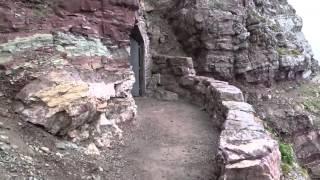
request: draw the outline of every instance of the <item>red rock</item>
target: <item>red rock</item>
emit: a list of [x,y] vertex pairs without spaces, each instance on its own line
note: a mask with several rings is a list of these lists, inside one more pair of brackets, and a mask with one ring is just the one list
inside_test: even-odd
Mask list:
[[[6,4],[8,8],[0,8],[0,33],[10,33],[10,37],[5,36],[0,38],[0,42],[5,42],[8,38],[13,39],[26,31],[30,33],[49,32],[53,30],[60,30],[69,31],[73,33],[88,36],[109,37],[115,42],[121,43],[122,42],[129,39],[129,34],[135,23],[135,11],[139,8],[139,4],[137,0],[118,1],[110,0],[71,0],[65,1],[55,0],[57,3],[53,6],[44,10],[34,8],[30,9],[23,4],[19,3],[6,2],[0,7],[5,7]],[[44,17],[38,17],[37,13]]]

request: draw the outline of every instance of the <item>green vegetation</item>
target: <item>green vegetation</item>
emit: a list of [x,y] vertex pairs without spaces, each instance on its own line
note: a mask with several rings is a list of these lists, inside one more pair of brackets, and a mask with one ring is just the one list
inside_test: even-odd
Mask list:
[[258,23],[266,23],[267,21],[267,19],[259,14],[257,11],[251,10],[248,12],[248,18],[249,18],[251,22]]
[[273,25],[269,25],[269,26],[272,30],[276,32],[280,32],[281,30],[281,28],[279,24],[271,24]]
[[316,97],[318,97],[320,93],[320,86],[311,84],[312,85],[306,84],[308,85],[303,85],[301,88],[301,92],[303,96],[309,96],[313,98]]
[[284,174],[287,174],[292,170],[294,162],[294,152],[292,146],[292,145],[284,143],[280,143],[279,148],[279,149],[281,153],[281,158],[282,160],[281,167]]
[[215,1],[213,1],[209,3],[209,7],[215,9],[223,9],[224,5],[223,2]]
[[295,49],[281,48],[279,47],[277,50],[280,55],[288,55],[297,56],[301,55],[301,52]]
[[279,149],[281,153],[282,163],[284,163],[288,165],[292,166],[294,161],[294,152],[292,146],[292,145],[284,143],[280,143],[279,148]]
[[316,85],[317,86],[311,85],[306,85],[301,88],[301,93],[304,98],[302,103],[308,111],[315,113],[318,113],[320,110],[320,97],[319,99],[320,93],[320,87]]
[[43,18],[47,17],[49,12],[47,10],[38,8],[34,8],[33,11],[33,15],[38,18]]
[[313,99],[308,99],[303,102],[303,104],[308,111],[309,109],[309,111],[314,113],[318,113],[320,109],[320,99],[315,98]]
[[50,0],[23,0],[30,9],[32,9],[34,18],[45,18],[49,16],[49,15],[53,13],[53,8],[57,6],[58,1]]

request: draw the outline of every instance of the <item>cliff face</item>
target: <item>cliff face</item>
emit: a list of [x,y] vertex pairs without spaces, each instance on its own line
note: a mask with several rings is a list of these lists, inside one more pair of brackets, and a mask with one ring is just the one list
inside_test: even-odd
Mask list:
[[136,107],[130,91],[134,82],[134,76],[129,64],[129,58],[130,34],[135,24],[135,15],[140,6],[136,1],[86,0],[56,1],[36,0],[25,0],[21,1],[0,1],[0,34],[0,74],[1,82],[0,89],[10,98],[15,99],[14,110],[25,120],[44,127],[51,133],[61,135],[71,134],[84,124],[95,122],[100,119],[99,125],[109,124],[105,121],[121,122],[132,119],[136,113]]
[[[243,175],[242,179],[280,179],[280,155],[278,149],[278,144],[264,128],[263,123],[257,116],[252,107],[245,102],[245,95],[236,87],[215,79],[237,82],[271,85],[275,82],[310,77],[318,68],[310,47],[301,31],[302,21],[295,13],[294,9],[284,0],[151,0],[147,1],[127,0],[22,0],[10,1],[0,0],[0,92],[13,101],[12,108],[21,119],[41,126],[54,135],[68,136],[76,142],[81,136],[81,132],[88,129],[89,123],[93,134],[101,134],[100,127],[133,119],[136,115],[136,106],[131,93],[135,77],[129,62],[130,50],[130,35],[134,27],[138,28],[144,44],[144,79],[150,88],[163,88],[183,97],[188,98],[204,107],[222,130],[219,144],[220,152],[217,156],[221,167],[218,177],[226,179],[239,179],[239,173]],[[295,140],[301,162],[308,165],[316,175],[318,171],[317,161],[312,160],[318,156],[318,130],[304,131],[313,124],[306,123],[308,127],[301,127],[305,122],[300,118],[296,124],[283,120],[284,125],[277,125],[277,129],[292,125],[295,130],[289,135],[295,136],[297,131],[310,134],[310,137],[298,136]],[[307,148],[302,148],[308,137],[311,142]],[[165,55],[153,55],[153,65],[150,57],[152,53]],[[147,20],[143,20],[142,11]],[[177,57],[177,55],[193,57]]]
[[[259,0],[195,0],[191,1],[177,1],[173,9],[171,14],[166,16],[173,28],[179,41],[183,46],[183,50],[194,58],[198,73],[226,80],[240,80],[252,83],[264,83],[269,84],[275,81],[301,78],[310,75],[315,70],[317,65],[313,57],[312,51],[301,30],[302,26],[302,19],[296,15],[295,10],[284,0],[269,0],[265,1]],[[156,2],[161,6],[166,6],[174,4]]]

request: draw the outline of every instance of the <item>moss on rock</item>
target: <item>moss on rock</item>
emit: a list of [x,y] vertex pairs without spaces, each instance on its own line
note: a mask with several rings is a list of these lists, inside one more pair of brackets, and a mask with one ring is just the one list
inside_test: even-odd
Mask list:
[[286,164],[290,166],[292,166],[294,161],[294,152],[292,146],[292,145],[284,143],[280,143],[279,148],[279,149],[281,153],[281,155],[282,163]]
[[280,48],[277,48],[277,53],[278,51],[279,55],[290,55],[295,57],[300,55],[303,54],[299,51],[295,49],[282,48],[278,47]]
[[70,33],[69,34],[58,32],[54,35],[54,43],[58,51],[67,53],[68,56],[110,56],[111,54],[107,47],[102,43],[100,39],[92,38],[86,38],[82,36],[77,36]]

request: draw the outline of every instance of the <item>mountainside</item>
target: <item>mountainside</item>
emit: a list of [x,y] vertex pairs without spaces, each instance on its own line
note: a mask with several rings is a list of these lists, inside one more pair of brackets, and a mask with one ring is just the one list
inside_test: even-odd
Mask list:
[[[12,130],[12,137],[20,136],[20,124],[43,134],[49,133],[48,137],[43,138],[25,130],[21,133],[29,139],[16,138],[25,146],[30,143],[36,151],[49,155],[49,150],[36,146],[41,145],[51,146],[46,141],[57,143],[61,139],[74,142],[78,148],[77,153],[69,157],[69,165],[74,161],[85,164],[96,160],[92,158],[86,159],[86,155],[107,156],[110,143],[114,141],[119,151],[123,132],[131,129],[122,123],[137,119],[137,107],[131,90],[137,90],[138,95],[154,97],[161,100],[185,99],[199,106],[208,113],[220,136],[215,144],[219,146],[214,162],[209,162],[216,165],[214,177],[231,180],[276,179],[297,179],[320,178],[320,151],[319,130],[320,114],[319,91],[318,62],[314,58],[311,48],[301,31],[303,22],[286,0],[109,0],[18,0],[10,1],[0,0],[0,116],[6,123],[0,121],[0,133]],[[6,136],[0,136],[0,164],[7,179],[14,176],[5,158],[9,157],[16,158],[23,164],[16,176],[25,176],[28,168],[23,163],[29,159],[19,157],[18,151],[23,154],[28,151],[21,147],[14,148]],[[43,166],[48,161],[44,156],[36,157],[38,166]],[[91,172],[86,171],[81,178],[95,179]],[[54,166],[66,167],[65,163],[58,161]],[[48,170],[37,173],[44,179]],[[77,167],[70,167],[70,172],[77,174]],[[108,177],[108,173],[101,171],[102,177]],[[79,178],[70,174],[66,179]],[[34,135],[37,143],[30,141]],[[99,162],[99,166],[104,166],[106,162]]]
[[[275,81],[296,79],[308,76],[317,69],[317,63],[313,56],[312,50],[301,31],[302,27],[302,19],[296,14],[294,9],[284,0],[269,0],[265,1],[255,0],[192,0],[190,1],[173,1],[170,5],[167,0],[166,3],[156,2],[152,5],[156,11],[163,11],[157,10],[159,6],[165,9],[163,15],[170,23],[172,28],[176,33],[178,41],[182,44],[184,52],[193,57],[197,67],[198,73],[226,80],[238,80],[253,83],[264,83],[269,84]],[[167,10],[172,13],[166,13]]]
[[151,23],[148,27],[151,41],[151,49],[161,54],[175,54],[193,57],[197,74],[229,81],[241,88],[245,93],[246,100],[256,108],[257,114],[265,122],[265,127],[271,131],[275,138],[279,140],[281,144],[292,143],[291,147],[295,150],[297,159],[304,168],[292,166],[286,169],[286,163],[282,164],[282,168],[286,171],[284,179],[304,179],[304,175],[307,170],[313,178],[318,178],[318,160],[317,155],[319,151],[318,142],[319,107],[316,99],[319,86],[317,77],[310,81],[316,74],[318,70],[318,61],[313,58],[313,51],[301,31],[303,24],[302,20],[296,13],[293,7],[284,0],[270,0],[266,1],[254,0],[205,0],[183,1],[151,1],[145,1],[146,18]]

